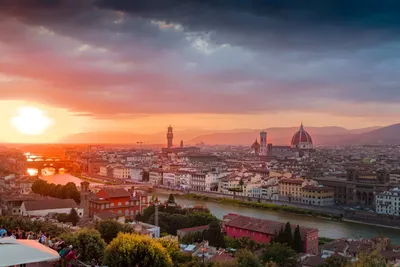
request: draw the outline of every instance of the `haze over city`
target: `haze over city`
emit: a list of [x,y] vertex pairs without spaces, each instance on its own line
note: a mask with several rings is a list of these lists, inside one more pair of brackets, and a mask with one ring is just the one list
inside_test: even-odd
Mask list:
[[399,4],[395,2],[385,5],[375,1],[325,1],[324,5],[314,1],[308,1],[300,5],[293,1],[186,1],[183,5],[179,0],[145,2],[100,0],[64,1],[18,1],[0,0],[0,122],[3,126],[0,136],[0,142],[59,142],[74,133],[107,131],[146,134],[164,133],[170,123],[177,131],[208,132],[237,129],[264,129],[272,127],[298,127],[302,121],[307,126],[337,126],[353,129],[396,124],[400,116],[399,97]]
[[400,266],[400,0],[8,0],[0,1],[0,265],[26,267],[97,266],[120,267],[388,267]]

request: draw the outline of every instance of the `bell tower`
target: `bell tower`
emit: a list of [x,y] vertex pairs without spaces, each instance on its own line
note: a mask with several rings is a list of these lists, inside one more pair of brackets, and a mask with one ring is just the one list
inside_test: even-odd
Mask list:
[[84,181],[85,182],[81,182],[81,205],[83,208],[83,218],[89,218],[89,186],[90,184],[88,182]]
[[167,148],[172,148],[173,146],[173,129],[171,125],[168,127],[167,138]]
[[262,156],[266,156],[267,154],[267,133],[265,131],[261,131],[263,132],[260,132],[260,155]]

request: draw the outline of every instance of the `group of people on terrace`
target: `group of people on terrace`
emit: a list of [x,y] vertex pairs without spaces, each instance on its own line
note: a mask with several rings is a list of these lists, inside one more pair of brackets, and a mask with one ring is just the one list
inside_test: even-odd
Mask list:
[[[53,237],[44,232],[35,233],[31,231],[27,232],[22,229],[17,228],[17,229],[10,231],[4,227],[0,225],[0,238],[4,238],[8,237],[17,239],[21,239],[34,240],[46,246],[55,250],[59,253],[60,257],[60,261],[54,264],[54,266],[70,267],[77,266],[77,260],[79,256],[76,249],[74,249],[72,245],[68,245],[62,240],[56,237]],[[97,262],[93,261],[93,266],[97,266]],[[20,267],[25,267],[25,265],[21,265]]]

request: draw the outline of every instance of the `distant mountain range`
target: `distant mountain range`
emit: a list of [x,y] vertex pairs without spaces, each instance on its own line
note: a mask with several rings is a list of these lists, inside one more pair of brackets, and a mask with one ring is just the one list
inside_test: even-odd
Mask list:
[[[384,127],[372,127],[350,130],[340,127],[333,126],[331,127],[309,127],[305,126],[305,130],[309,132],[313,139],[315,145],[337,145],[360,144],[400,144],[400,123]],[[219,144],[226,145],[251,145],[257,138],[259,141],[259,133],[261,129],[240,129],[236,130],[221,131],[199,130],[176,131],[174,134],[174,144],[179,146],[180,140],[184,140],[184,144],[196,144],[202,142],[211,145]],[[73,143],[77,144],[81,143],[112,144],[134,144],[141,141],[145,144],[166,144],[166,133],[157,133],[145,135],[128,132],[89,132],[70,135],[59,142],[64,143]],[[274,127],[265,129],[268,134],[268,142],[277,145],[289,145],[293,135],[300,127]]]

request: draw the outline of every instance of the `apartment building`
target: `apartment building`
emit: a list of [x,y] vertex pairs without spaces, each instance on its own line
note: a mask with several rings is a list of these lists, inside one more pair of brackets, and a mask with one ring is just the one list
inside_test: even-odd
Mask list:
[[391,215],[399,216],[400,210],[400,188],[394,188],[380,193],[379,192],[376,196],[376,204],[375,202],[376,208],[376,212],[380,214],[384,214]]
[[279,199],[285,201],[301,202],[302,196],[302,184],[303,184],[305,180],[303,179],[281,179],[279,182]]
[[302,203],[311,205],[322,206],[330,206],[334,205],[334,189],[330,187],[327,187],[320,185],[321,186],[307,185],[302,188]]

